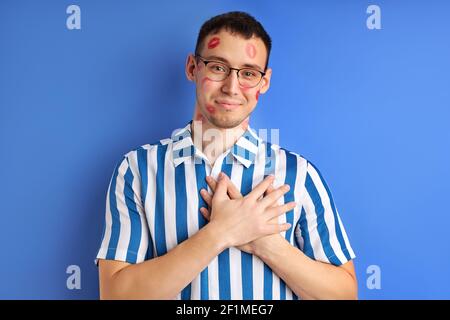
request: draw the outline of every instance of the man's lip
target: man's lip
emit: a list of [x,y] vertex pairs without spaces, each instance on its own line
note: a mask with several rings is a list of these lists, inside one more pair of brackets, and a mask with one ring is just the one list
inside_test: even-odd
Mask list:
[[216,100],[215,102],[224,108],[228,110],[230,110],[238,108],[241,104],[235,103],[231,103],[223,102],[219,100]]

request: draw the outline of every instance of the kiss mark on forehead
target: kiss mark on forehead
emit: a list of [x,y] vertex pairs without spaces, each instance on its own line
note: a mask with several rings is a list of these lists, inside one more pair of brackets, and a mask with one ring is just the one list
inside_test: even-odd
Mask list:
[[247,55],[251,58],[255,58],[256,54],[256,49],[254,45],[249,43],[249,44],[246,45],[246,51]]
[[208,49],[212,49],[216,47],[220,44],[220,38],[216,37],[213,37],[208,43]]

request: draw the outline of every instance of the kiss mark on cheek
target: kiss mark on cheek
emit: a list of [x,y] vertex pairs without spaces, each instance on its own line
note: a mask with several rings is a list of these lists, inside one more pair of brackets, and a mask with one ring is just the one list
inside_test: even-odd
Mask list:
[[209,105],[207,105],[206,108],[207,111],[212,114],[215,113],[215,108],[213,106]]
[[240,86],[241,91],[246,93],[247,92],[253,88],[249,87]]
[[213,37],[208,43],[207,45],[208,49],[212,49],[216,47],[220,44],[220,38],[216,37]]
[[206,83],[210,81],[212,81],[210,78],[206,77],[202,79],[201,82],[202,88],[205,84]]
[[247,55],[251,58],[255,58],[256,54],[256,49],[254,45],[252,44],[247,44],[246,47],[246,51]]
[[255,97],[257,102],[259,98],[260,91],[258,90],[256,93],[256,96]]

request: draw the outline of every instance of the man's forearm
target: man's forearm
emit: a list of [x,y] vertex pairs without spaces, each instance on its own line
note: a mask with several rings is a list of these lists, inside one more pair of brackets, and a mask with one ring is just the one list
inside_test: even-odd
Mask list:
[[357,287],[356,280],[345,269],[329,264],[320,262],[309,258],[301,251],[291,245],[284,238],[280,237],[275,241],[271,241],[260,247],[256,250],[255,254],[267,264],[279,277],[283,279],[290,288],[299,296],[304,299],[357,299]]
[[113,299],[172,299],[198,275],[210,262],[215,257],[226,248],[226,243],[220,238],[218,238],[213,225],[208,224],[194,235],[180,244],[165,255],[137,264],[130,265],[115,273],[109,282],[108,295],[104,298]]

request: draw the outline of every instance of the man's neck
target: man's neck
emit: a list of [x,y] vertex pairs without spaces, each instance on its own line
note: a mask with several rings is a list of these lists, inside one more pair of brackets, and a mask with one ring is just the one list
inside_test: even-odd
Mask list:
[[218,128],[205,119],[196,120],[195,116],[191,126],[191,130],[194,144],[197,149],[201,150],[210,162],[212,166],[217,158],[217,157],[233,146],[239,138],[243,135],[247,128],[248,123],[238,125],[237,127],[224,129],[225,128]]

